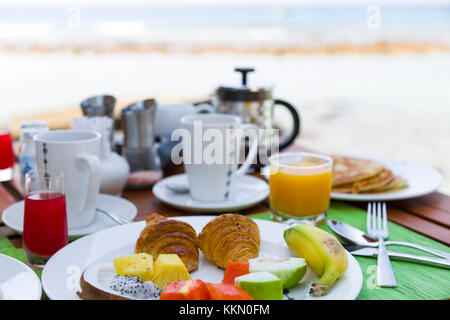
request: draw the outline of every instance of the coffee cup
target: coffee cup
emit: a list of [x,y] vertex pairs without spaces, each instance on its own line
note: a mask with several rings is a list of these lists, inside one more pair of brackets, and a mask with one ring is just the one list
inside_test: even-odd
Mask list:
[[42,174],[48,174],[52,176],[62,172],[64,176],[66,201],[66,209],[69,229],[72,229],[84,227],[92,223],[95,217],[97,197],[99,193],[101,178],[101,164],[99,159],[101,151],[101,136],[97,132],[85,130],[56,130],[40,133],[34,137],[36,152],[36,169]]
[[[182,117],[180,121],[180,136],[182,140],[182,156],[191,195],[195,199],[202,201],[224,201],[232,196],[234,184],[236,176],[245,174],[256,157],[258,144],[257,133],[257,127],[252,124],[243,124],[240,117],[232,115],[218,114],[195,114]],[[250,139],[250,151],[238,170],[238,165],[241,159],[241,151],[245,136]],[[173,135],[172,140],[178,137]]]

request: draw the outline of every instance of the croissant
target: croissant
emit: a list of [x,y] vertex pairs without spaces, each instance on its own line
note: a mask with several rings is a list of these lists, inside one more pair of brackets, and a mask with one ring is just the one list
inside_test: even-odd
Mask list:
[[201,232],[198,237],[200,249],[208,260],[224,270],[226,265],[229,260],[237,262],[246,262],[250,259],[258,256],[260,245],[260,235],[258,225],[252,220],[245,216],[237,214],[223,214],[208,223]]
[[146,220],[147,224],[142,231],[136,243],[135,250],[136,253],[147,253],[152,255],[155,261],[159,254],[177,254],[184,264],[189,272],[195,271],[198,267],[199,259],[197,232],[187,223],[178,220],[170,219],[156,213],[152,213]]

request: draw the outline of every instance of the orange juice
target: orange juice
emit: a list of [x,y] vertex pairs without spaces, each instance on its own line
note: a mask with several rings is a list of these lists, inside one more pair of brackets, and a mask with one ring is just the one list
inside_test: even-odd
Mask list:
[[329,204],[330,198],[332,176],[331,165],[321,166],[317,163],[306,161],[280,164],[276,170],[272,166],[269,180],[270,186],[270,200],[271,206],[278,214],[298,217],[302,217],[318,215],[326,212]]

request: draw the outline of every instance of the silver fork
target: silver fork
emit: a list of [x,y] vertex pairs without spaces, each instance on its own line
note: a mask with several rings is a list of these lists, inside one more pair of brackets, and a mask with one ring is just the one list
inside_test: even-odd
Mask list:
[[128,224],[132,223],[132,221],[117,215],[101,209],[100,208],[96,208],[96,212],[97,211],[104,214],[114,221],[115,222],[120,225]]
[[386,206],[386,202],[370,203],[369,201],[367,212],[367,222],[366,224],[368,235],[379,240],[377,264],[377,285],[381,287],[396,287],[397,285],[395,277],[385,245],[384,240],[389,236],[387,219]]

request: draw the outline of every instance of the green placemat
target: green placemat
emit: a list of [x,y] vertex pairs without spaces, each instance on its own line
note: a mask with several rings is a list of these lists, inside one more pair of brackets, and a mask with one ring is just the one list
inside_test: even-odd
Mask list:
[[[362,257],[355,257],[361,267],[363,275],[363,287],[357,299],[364,300],[376,299],[391,300],[395,299],[408,300],[412,299],[414,300],[445,299],[450,298],[450,270],[433,266],[429,266],[403,261],[398,261],[392,260],[392,264],[398,285],[396,288],[380,288],[376,286],[376,258]],[[365,211],[349,205],[338,202],[333,202],[330,207],[328,213],[328,218],[345,222],[365,231],[366,215]],[[389,240],[404,241],[419,244],[450,253],[449,247],[392,222],[389,222],[389,231],[390,235]],[[411,253],[424,256],[433,256],[422,251],[413,249],[396,246],[390,246],[388,250]],[[270,220],[270,213],[252,215],[251,217],[266,220]],[[325,225],[320,228],[333,233],[326,225]]]
[[[361,267],[363,275],[363,287],[357,299],[443,299],[450,298],[450,271],[447,269],[401,261],[392,261],[392,265],[395,273],[398,284],[398,288],[378,288],[376,285],[376,259],[363,257],[355,257]],[[365,231],[365,223],[366,213],[361,209],[341,203],[337,202],[331,204],[328,213],[329,218],[345,222]],[[449,248],[442,244],[394,223],[389,222],[390,240],[405,241],[420,244],[443,251],[450,252]],[[23,249],[16,249],[7,238],[4,234],[0,232],[0,253],[13,257],[25,263],[26,263],[25,255]],[[398,247],[390,247],[389,250],[394,250],[422,255],[427,255],[426,253],[413,249]],[[267,220],[270,220],[270,213],[254,214],[250,217]],[[323,230],[332,231],[326,226],[322,226]],[[36,271],[40,278],[42,272]]]

